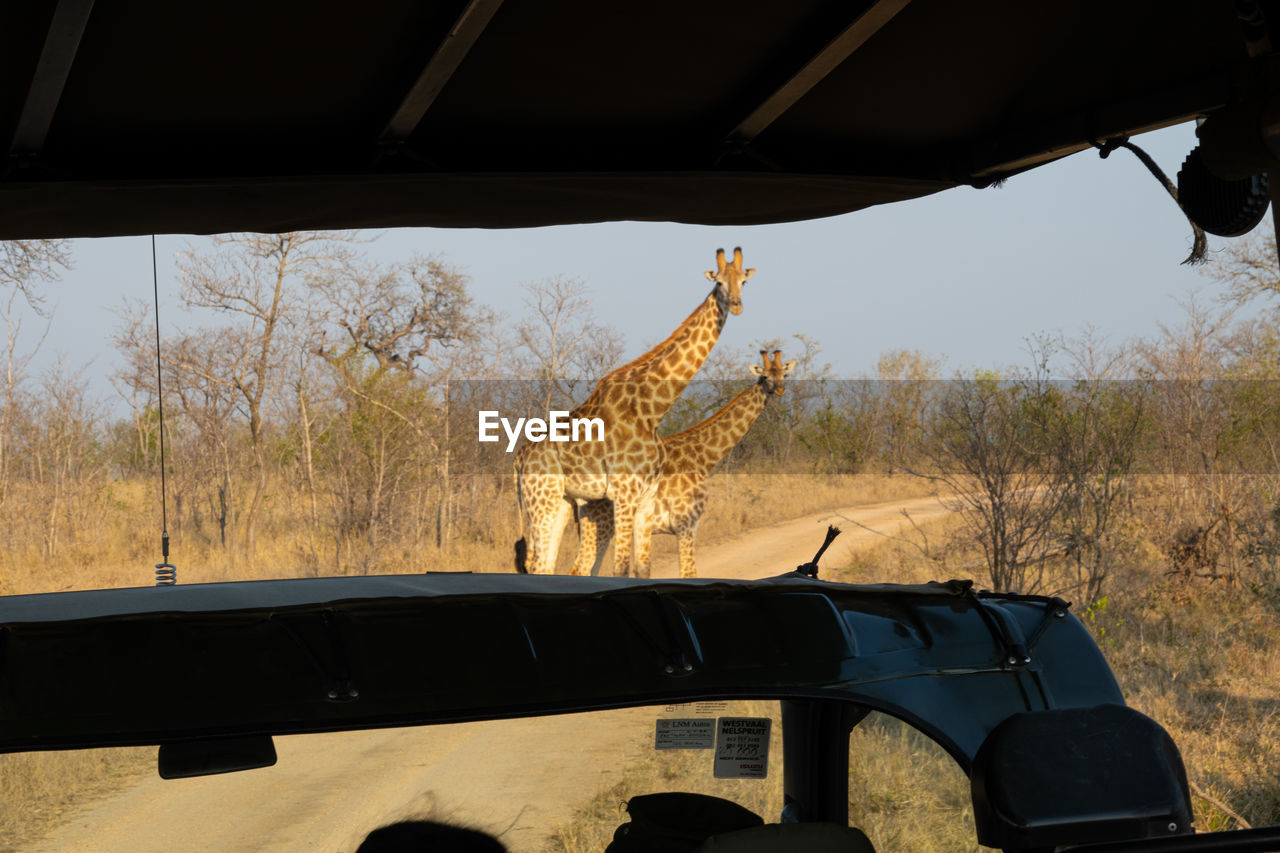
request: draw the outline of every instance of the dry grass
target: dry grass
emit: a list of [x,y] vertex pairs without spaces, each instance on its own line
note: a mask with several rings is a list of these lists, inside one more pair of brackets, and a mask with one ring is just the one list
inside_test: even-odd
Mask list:
[[[436,547],[434,529],[369,547],[376,560],[347,560],[322,538],[310,532],[300,495],[284,492],[271,494],[251,561],[236,547],[225,547],[208,531],[170,517],[171,561],[178,566],[182,584],[295,577],[436,571],[511,572],[514,542],[520,535],[514,492],[509,478],[476,478],[463,484],[447,547]],[[0,554],[0,595],[150,585],[160,554],[159,498],[154,483],[114,483],[79,502],[91,523],[60,528],[54,553],[49,555],[41,517],[20,496],[12,499],[11,528]],[[712,478],[709,506],[700,529],[700,542],[706,544],[761,526],[830,508],[928,494],[928,485],[906,476],[781,474],[777,475],[720,475]],[[674,536],[655,536],[655,559],[674,560]],[[561,546],[560,565],[564,569],[572,562],[577,540],[571,525]]]
[[154,772],[155,750],[146,748],[129,748],[0,755],[0,851],[20,850],[25,843],[35,840],[51,826],[64,819],[83,803],[116,790],[149,771]]
[[974,555],[947,546],[962,523],[956,515],[950,515],[932,520],[916,528],[906,527],[891,537],[885,536],[872,545],[857,550],[847,566],[832,568],[829,579],[847,583],[895,583],[912,584],[976,576]]
[[990,849],[977,845],[968,779],[955,761],[935,742],[894,718],[874,713],[854,728],[850,745],[849,823],[862,829],[879,852],[964,853]]
[[1143,588],[1117,592],[1085,616],[1125,692],[1127,703],[1162,723],[1179,746],[1193,787],[1196,824],[1200,831],[1237,828],[1233,812],[1254,826],[1280,823],[1280,656],[1280,614],[1244,590],[1204,584],[1191,588],[1159,578]]

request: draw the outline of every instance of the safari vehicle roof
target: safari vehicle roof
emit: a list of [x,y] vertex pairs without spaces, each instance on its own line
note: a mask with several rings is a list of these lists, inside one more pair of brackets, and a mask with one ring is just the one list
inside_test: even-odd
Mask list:
[[969,582],[910,586],[832,584],[793,574],[762,581],[691,580],[659,583],[619,578],[447,574],[306,579],[106,590],[0,597],[0,751],[159,743],[224,736],[300,733],[520,716],[718,698],[827,698],[854,702],[899,716],[934,737],[967,769],[989,731],[1018,712],[1124,704],[1116,683],[1091,636],[1058,599],[974,593]]
[[7,155],[0,172],[0,238],[406,226],[510,227],[627,219],[716,224],[768,223],[838,214],[967,184],[980,186],[1108,139],[1168,125],[1268,94],[1275,65],[1265,30],[1246,20],[1260,8],[1279,21],[1273,3],[1225,0],[1044,0],[861,0],[637,2],[456,0],[286,3],[34,0],[0,5],[0,137]]

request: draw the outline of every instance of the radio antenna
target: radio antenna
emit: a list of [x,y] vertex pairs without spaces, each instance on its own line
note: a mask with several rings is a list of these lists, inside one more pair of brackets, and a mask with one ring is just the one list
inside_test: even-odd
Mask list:
[[171,586],[177,583],[177,571],[175,566],[169,562],[169,534],[167,530],[165,427],[163,404],[162,373],[160,350],[160,330],[158,288],[158,275],[156,255],[156,241],[154,233],[151,238],[153,269],[153,293],[155,313],[157,395],[158,407],[162,522],[162,535],[161,540],[162,562],[155,565],[155,586]]

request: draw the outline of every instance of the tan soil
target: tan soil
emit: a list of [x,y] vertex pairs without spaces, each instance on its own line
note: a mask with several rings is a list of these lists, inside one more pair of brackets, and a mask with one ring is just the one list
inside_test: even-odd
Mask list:
[[[633,709],[592,714],[276,738],[279,761],[274,767],[220,776],[168,781],[151,776],[120,793],[95,803],[25,850],[149,853],[176,851],[305,851],[349,853],[371,829],[408,816],[451,820],[497,834],[513,853],[539,853],[553,828],[569,820],[575,808],[617,777],[652,744],[654,710]],[[892,532],[906,523],[900,512],[905,507],[920,524],[947,512],[931,497],[845,508],[779,524],[698,550],[699,574],[704,577],[757,578],[779,574],[811,559],[829,522],[845,530],[821,563],[838,566],[847,553],[877,540],[876,534],[842,521],[852,519],[879,531]],[[654,576],[674,575],[675,565],[658,565]]]

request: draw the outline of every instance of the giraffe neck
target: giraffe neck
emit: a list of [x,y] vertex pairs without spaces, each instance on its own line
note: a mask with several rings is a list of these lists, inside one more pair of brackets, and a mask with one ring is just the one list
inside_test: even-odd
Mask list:
[[654,429],[700,369],[717,341],[727,316],[728,302],[718,286],[666,339],[638,358],[612,371],[601,380],[579,410],[584,413],[618,408],[628,404],[633,418],[651,425]]
[[715,414],[700,424],[665,439],[663,443],[668,453],[665,470],[705,475],[738,444],[765,408],[768,395],[761,384],[757,383],[737,396]]

